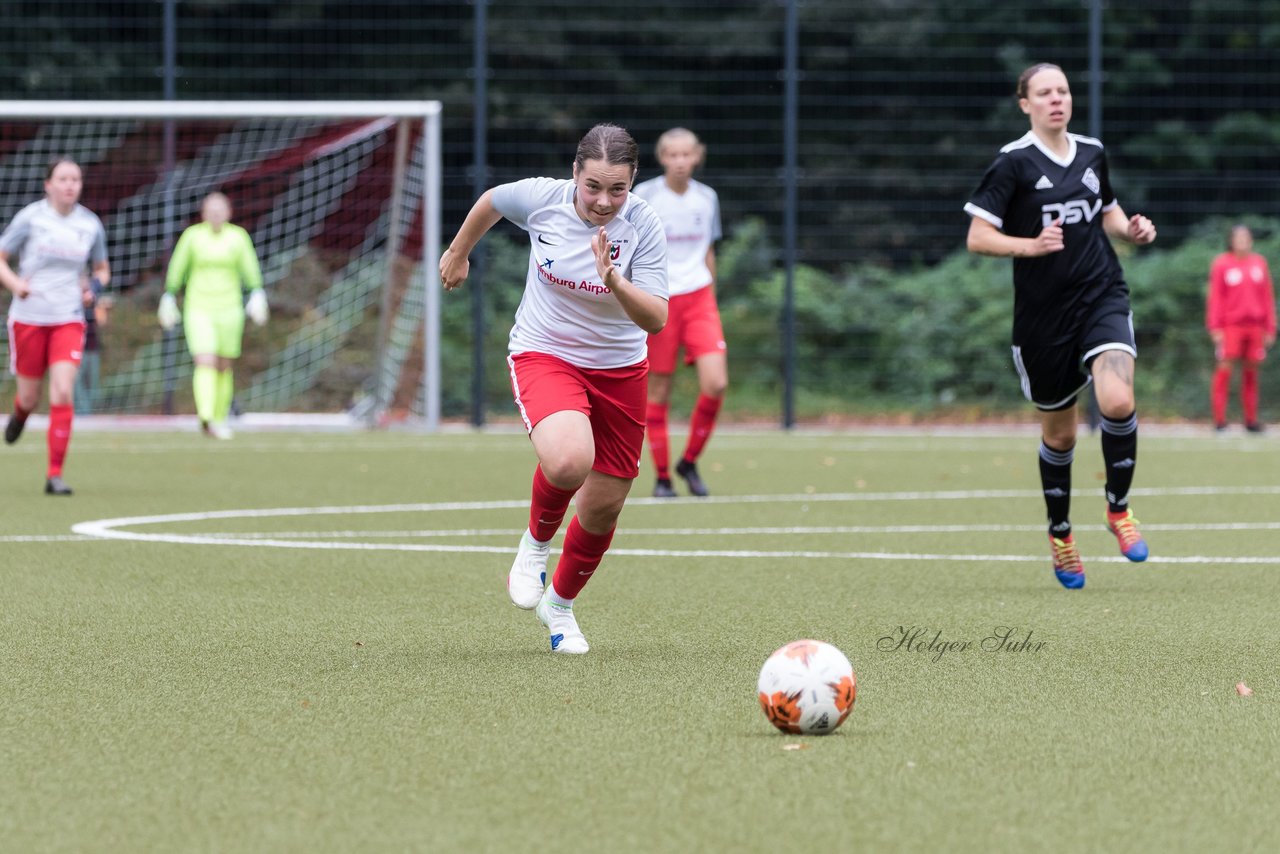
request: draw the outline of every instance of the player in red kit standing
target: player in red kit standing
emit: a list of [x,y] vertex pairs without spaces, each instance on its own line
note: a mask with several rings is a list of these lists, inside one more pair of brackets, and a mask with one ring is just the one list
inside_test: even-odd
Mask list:
[[[85,311],[109,281],[110,273],[104,228],[97,216],[79,204],[83,183],[81,168],[71,159],[59,158],[48,167],[44,184],[46,197],[22,209],[0,235],[0,283],[13,294],[8,316],[11,370],[17,380],[17,396],[5,432],[6,444],[17,442],[28,418],[39,402],[46,372],[49,378],[48,466],[45,493],[53,495],[69,495],[73,492],[61,477],[72,428],[74,387],[85,341]],[[17,273],[9,264],[15,254],[20,259]],[[92,277],[84,277],[88,266]]]
[[[589,647],[574,615],[574,601],[602,561],[634,478],[638,476],[644,436],[647,381],[646,334],[659,332],[667,321],[667,270],[666,241],[661,222],[648,204],[630,193],[638,165],[638,150],[632,137],[621,127],[605,124],[592,128],[579,142],[570,179],[530,178],[490,189],[476,202],[440,262],[441,283],[446,290],[458,288],[469,275],[469,253],[484,234],[504,217],[529,233],[530,253],[524,293],[510,334],[508,363],[515,402],[537,455],[529,520],[507,580],[509,597],[517,607],[534,610],[549,632],[551,649],[556,653],[585,654]],[[561,525],[571,499],[576,506],[551,583],[545,577],[551,541]]]
[[674,497],[676,493],[671,483],[668,419],[672,383],[679,350],[683,347],[685,363],[695,365],[700,391],[691,416],[686,447],[675,469],[694,496],[706,496],[709,492],[695,465],[712,433],[728,383],[726,346],[715,294],[716,263],[715,244],[722,236],[718,197],[714,190],[691,177],[705,159],[705,148],[694,133],[681,127],[663,132],[656,145],[656,155],[665,173],[637,186],[633,193],[649,202],[664,224],[668,248],[670,302],[668,325],[648,340],[650,368],[647,432],[656,473],[654,497]]
[[1215,347],[1216,369],[1212,380],[1211,401],[1215,426],[1219,431],[1227,427],[1226,415],[1231,378],[1237,363],[1242,366],[1241,399],[1246,429],[1251,432],[1262,432],[1263,428],[1258,415],[1259,393],[1259,367],[1276,338],[1276,308],[1273,284],[1265,257],[1252,251],[1253,241],[1251,230],[1245,225],[1236,225],[1231,230],[1228,243],[1230,249],[1215,258],[1210,269],[1207,301],[1206,324]]

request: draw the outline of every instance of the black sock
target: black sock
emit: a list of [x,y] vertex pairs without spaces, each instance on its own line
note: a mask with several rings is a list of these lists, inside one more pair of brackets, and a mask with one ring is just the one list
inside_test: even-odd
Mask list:
[[1049,531],[1052,537],[1065,538],[1071,534],[1071,525],[1069,519],[1071,484],[1071,468],[1074,452],[1074,446],[1065,450],[1057,450],[1050,447],[1042,441],[1039,450],[1039,465],[1044,497],[1048,514]]
[[1137,442],[1137,423],[1136,412],[1119,419],[1103,418],[1100,425],[1102,453],[1106,468],[1106,492],[1110,512],[1121,513],[1128,509],[1128,495],[1133,479],[1136,460]]

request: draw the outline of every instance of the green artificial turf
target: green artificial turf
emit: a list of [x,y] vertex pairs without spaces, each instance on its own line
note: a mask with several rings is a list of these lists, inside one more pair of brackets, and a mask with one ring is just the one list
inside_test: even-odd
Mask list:
[[[653,504],[646,468],[606,561],[576,609],[593,650],[583,658],[553,655],[537,619],[510,606],[503,589],[535,463],[522,435],[247,434],[225,444],[185,435],[80,433],[65,474],[78,493],[69,500],[42,495],[43,437],[38,431],[0,453],[0,849],[7,851],[335,851],[1266,850],[1280,845],[1280,620],[1280,494],[1275,437],[1142,437],[1134,510],[1146,525],[1154,559],[1143,566],[1117,562],[1114,540],[1103,531],[1098,442],[1083,438],[1076,464],[1075,521],[1089,576],[1084,591],[1063,591],[1050,574],[1032,431],[1001,435],[718,434],[701,465],[715,499]],[[843,729],[828,738],[784,736],[770,728],[754,698],[757,670],[771,651],[800,636],[832,641],[850,657],[859,678],[858,704]],[[71,526],[102,519],[225,510],[439,504],[461,507],[148,522],[113,531],[296,543],[303,548],[77,538]],[[900,626],[971,646],[942,653],[889,648]],[[1043,646],[995,653],[980,646],[1003,625]],[[500,551],[402,551],[420,544],[494,548]],[[949,555],[1026,556],[1019,560],[942,560]]]

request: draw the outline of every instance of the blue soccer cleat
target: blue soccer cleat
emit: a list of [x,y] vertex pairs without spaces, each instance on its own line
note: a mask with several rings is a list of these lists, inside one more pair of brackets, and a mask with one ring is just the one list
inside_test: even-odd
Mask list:
[[1149,554],[1148,547],[1137,527],[1139,523],[1130,509],[1119,513],[1107,512],[1107,527],[1116,536],[1122,555],[1132,562],[1141,562],[1146,560]]
[[1053,560],[1053,568],[1055,576],[1062,586],[1068,589],[1082,589],[1085,585],[1085,573],[1078,549],[1072,535],[1068,535],[1064,538],[1050,537]]

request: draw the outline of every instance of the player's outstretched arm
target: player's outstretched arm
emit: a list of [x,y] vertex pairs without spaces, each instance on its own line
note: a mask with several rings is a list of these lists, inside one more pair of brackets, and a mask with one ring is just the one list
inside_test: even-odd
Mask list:
[[1022,238],[1005,234],[988,221],[975,215],[970,221],[970,227],[966,244],[970,253],[1000,257],[1037,257],[1061,251],[1064,247],[1061,219],[1044,228],[1035,238]]
[[472,207],[455,237],[441,257],[439,267],[441,284],[447,290],[453,290],[460,286],[469,274],[469,255],[479,241],[502,217],[495,207],[492,200],[494,190],[490,189],[483,194]]

